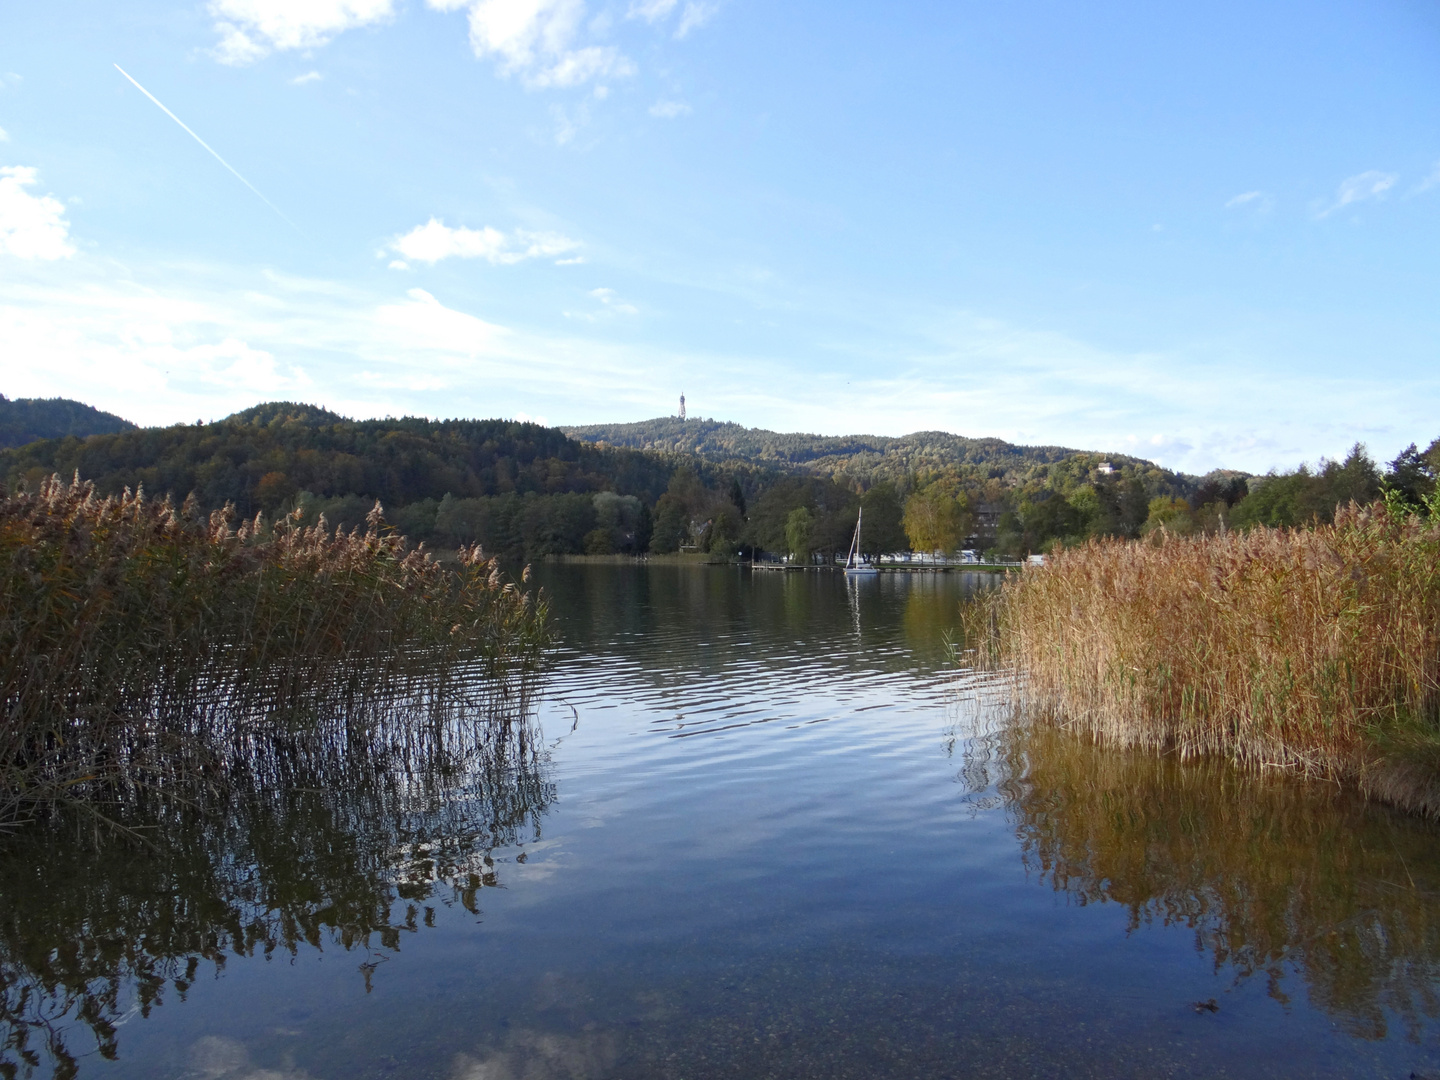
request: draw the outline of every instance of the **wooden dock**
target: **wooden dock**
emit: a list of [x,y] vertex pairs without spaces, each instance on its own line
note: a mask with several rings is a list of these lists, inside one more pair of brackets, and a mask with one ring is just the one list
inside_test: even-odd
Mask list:
[[[1015,563],[992,564],[988,563],[970,564],[945,563],[941,564],[909,563],[905,564],[883,564],[873,567],[882,574],[943,573],[1003,573],[1021,569],[1023,564]],[[839,564],[804,564],[757,562],[748,562],[740,564],[754,570],[778,572],[817,572],[844,573],[845,567]]]

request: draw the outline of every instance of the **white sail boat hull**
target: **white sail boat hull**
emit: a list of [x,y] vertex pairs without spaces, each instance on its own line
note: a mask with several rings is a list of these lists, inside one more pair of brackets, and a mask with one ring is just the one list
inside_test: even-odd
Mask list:
[[878,575],[877,567],[864,564],[859,561],[860,554],[859,550],[860,546],[861,525],[863,518],[863,508],[857,515],[857,525],[850,549],[847,555],[847,560],[844,572],[847,577],[866,577]]

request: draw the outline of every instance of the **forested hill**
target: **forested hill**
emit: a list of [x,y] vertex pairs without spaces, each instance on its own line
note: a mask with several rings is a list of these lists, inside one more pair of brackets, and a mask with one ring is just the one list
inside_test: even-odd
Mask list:
[[25,398],[12,400],[0,393],[0,448],[16,447],[41,439],[54,439],[68,436],[85,437],[90,435],[115,433],[134,429],[135,425],[122,418],[77,401],[62,398],[44,399]]
[[0,452],[0,473],[10,485],[23,481],[32,484],[55,471],[66,478],[77,471],[104,495],[143,485],[148,492],[181,500],[193,492],[206,509],[232,503],[241,515],[283,510],[302,492],[320,498],[353,496],[395,507],[426,500],[535,493],[540,495],[616,491],[654,502],[666,489],[674,466],[657,457],[630,450],[603,448],[572,440],[556,429],[503,420],[432,420],[417,418],[355,421],[313,406],[279,401],[257,406],[213,423],[128,430],[84,439],[51,439]]
[[1000,479],[1013,484],[1050,472],[1049,467],[1072,461],[1092,466],[1108,460],[1116,471],[1125,466],[1147,475],[1177,495],[1185,493],[1194,482],[1142,459],[1049,446],[1020,446],[994,438],[973,439],[939,431],[919,432],[899,437],[857,435],[825,436],[746,428],[735,423],[668,417],[628,424],[603,424],[562,428],[568,436],[588,442],[635,449],[691,454],[716,463],[742,462],[833,478],[846,478],[868,485],[884,480],[905,485],[909,476],[948,473]]
[[789,435],[709,421],[665,420],[564,430],[505,420],[349,419],[315,406],[275,401],[213,423],[115,431],[81,438],[71,433],[0,450],[0,479],[6,489],[34,488],[52,474],[78,474],[105,495],[136,487],[180,501],[193,494],[206,511],[232,504],[241,516],[290,514],[344,528],[361,526],[378,498],[390,523],[412,540],[447,547],[480,543],[488,551],[525,559],[568,553],[787,552],[800,558],[846,550],[862,505],[871,553],[902,550],[951,551],[964,545],[1008,559],[1104,536],[1136,538],[1162,527],[1172,534],[1262,525],[1300,526],[1332,520],[1335,507],[1384,497],[1418,507],[1431,497],[1440,468],[1440,439],[1423,452],[1412,445],[1382,471],[1358,445],[1342,460],[1254,479],[1235,472],[1188,478],[1137,458],[927,432],[898,438]]

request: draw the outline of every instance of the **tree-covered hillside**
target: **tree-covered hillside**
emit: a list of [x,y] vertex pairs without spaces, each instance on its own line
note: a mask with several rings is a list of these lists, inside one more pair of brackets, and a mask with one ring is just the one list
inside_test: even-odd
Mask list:
[[231,504],[240,515],[293,513],[346,528],[360,525],[378,499],[392,524],[414,540],[449,547],[479,543],[492,552],[520,559],[570,553],[769,552],[805,559],[845,552],[863,506],[867,554],[909,549],[948,552],[967,546],[1008,559],[1098,537],[1141,537],[1162,528],[1173,533],[1329,521],[1337,505],[1380,498],[1418,506],[1433,492],[1440,465],[1440,440],[1422,452],[1412,446],[1384,471],[1358,447],[1343,461],[1260,478],[1230,471],[1189,478],[1136,458],[923,433],[899,439],[786,435],[705,421],[671,421],[572,429],[597,441],[578,441],[561,430],[505,420],[349,419],[313,406],[277,401],[214,422],[43,440],[0,451],[0,476],[8,487],[35,486],[50,473],[79,474],[105,495],[136,487],[180,501],[192,494],[206,510]]
[[37,440],[62,438],[66,436],[86,437],[90,435],[115,433],[134,429],[135,425],[122,418],[77,401],[62,398],[44,399],[25,398],[10,400],[0,393],[0,448],[18,447]]
[[824,436],[746,428],[733,423],[668,417],[628,424],[604,424],[562,428],[568,435],[587,442],[627,448],[693,455],[717,463],[742,462],[868,485],[886,480],[907,489],[926,475],[948,474],[972,480],[998,479],[1010,485],[1046,478],[1055,467],[1099,468],[1106,461],[1115,469],[1142,473],[1154,490],[1182,497],[1196,485],[1195,480],[1127,455],[1081,451],[1055,446],[1020,446],[993,438],[974,439],[939,431],[919,432],[899,437],[869,436]]
[[548,495],[616,490],[653,501],[666,489],[672,467],[657,456],[582,444],[554,429],[504,420],[454,420],[440,422],[416,418],[354,421],[312,406],[282,402],[259,405],[214,423],[131,430],[86,438],[51,439],[0,452],[0,470],[10,483],[77,471],[104,495],[142,486],[150,493],[182,499],[193,493],[206,509],[232,503],[241,515],[281,510],[303,491],[321,498],[352,495],[399,507],[419,500],[516,494]]

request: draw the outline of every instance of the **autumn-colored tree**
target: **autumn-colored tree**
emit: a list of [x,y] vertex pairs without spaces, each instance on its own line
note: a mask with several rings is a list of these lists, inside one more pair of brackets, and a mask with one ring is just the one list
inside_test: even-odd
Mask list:
[[283,471],[269,471],[262,476],[256,486],[255,497],[260,506],[266,511],[273,514],[297,493],[297,487]]
[[952,494],[943,484],[931,484],[910,496],[905,505],[903,524],[904,530],[914,550],[951,552],[958,548],[970,531],[973,519],[963,494]]

